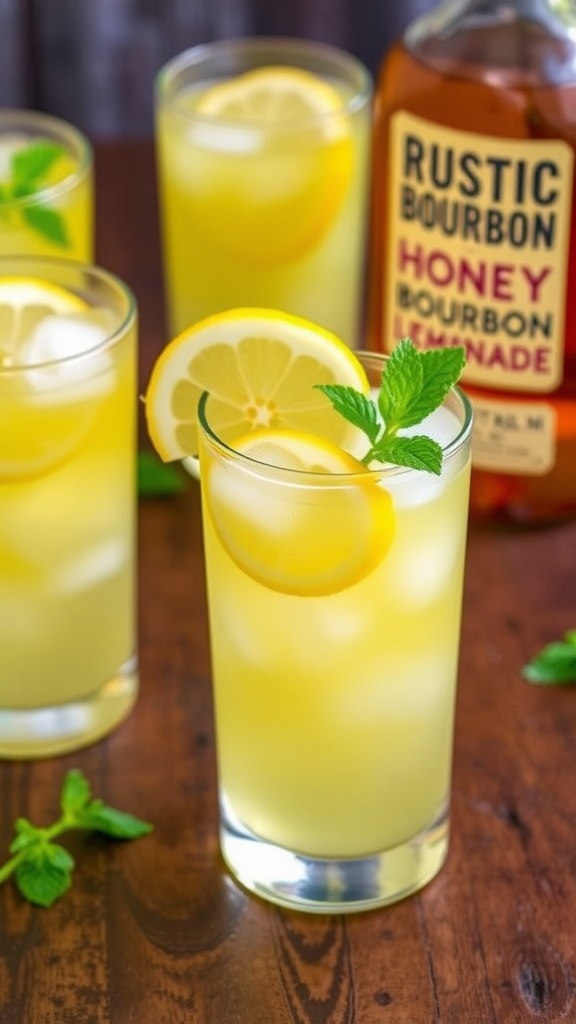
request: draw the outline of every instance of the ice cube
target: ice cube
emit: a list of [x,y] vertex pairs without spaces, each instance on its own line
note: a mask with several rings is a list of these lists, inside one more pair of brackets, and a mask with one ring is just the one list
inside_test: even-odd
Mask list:
[[121,539],[110,538],[95,546],[89,547],[78,557],[62,564],[56,572],[51,581],[55,593],[73,593],[85,590],[98,585],[118,575],[127,563],[129,553]]
[[18,352],[19,363],[30,368],[26,376],[29,384],[47,400],[61,400],[61,388],[73,388],[75,398],[104,393],[113,387],[112,368],[112,359],[109,353],[102,350],[102,345],[111,334],[110,312],[103,310],[93,310],[88,313],[77,313],[45,316],[35,327]]

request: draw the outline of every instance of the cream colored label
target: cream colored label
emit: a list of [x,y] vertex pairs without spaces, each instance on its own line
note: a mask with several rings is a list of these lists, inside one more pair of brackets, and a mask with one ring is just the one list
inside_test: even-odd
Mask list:
[[556,416],[553,408],[543,402],[537,402],[490,399],[474,396],[473,400],[474,414],[474,423],[472,443],[473,461],[476,468],[481,469],[519,474],[542,475],[554,467],[556,452]]
[[457,131],[435,125],[402,111],[392,119],[390,133],[389,273],[385,286],[385,340],[390,347],[400,337],[410,336],[420,348],[465,344],[468,353],[464,381],[499,389],[552,392],[562,381],[568,244],[571,210],[573,151],[562,141],[504,139]]

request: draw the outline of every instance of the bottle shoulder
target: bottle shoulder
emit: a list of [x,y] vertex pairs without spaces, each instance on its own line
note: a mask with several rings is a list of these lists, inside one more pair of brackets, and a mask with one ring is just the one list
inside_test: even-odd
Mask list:
[[478,81],[487,81],[494,85],[526,87],[559,86],[576,82],[576,23],[572,29],[555,15],[544,0],[518,0],[514,2],[498,0],[449,0],[408,26],[400,45],[419,62],[441,73]]

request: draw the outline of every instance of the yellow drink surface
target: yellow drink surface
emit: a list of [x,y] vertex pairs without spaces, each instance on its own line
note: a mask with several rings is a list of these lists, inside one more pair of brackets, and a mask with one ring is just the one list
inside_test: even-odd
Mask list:
[[[166,284],[170,325],[172,334],[214,312],[240,306],[273,307],[308,318],[334,331],[352,346],[358,347],[362,290],[369,110],[349,116],[342,112],[337,130],[324,136],[318,126],[279,132],[267,127],[232,127],[194,118],[194,110],[206,87],[183,93],[170,107],[160,105],[157,115],[159,177]],[[343,112],[346,97],[342,92]]]
[[[63,149],[62,154],[54,164],[34,195],[0,204],[0,255],[25,254],[35,256],[53,256],[90,262],[93,255],[93,184],[91,172],[87,169],[81,171],[77,158]],[[31,207],[42,208],[56,214],[64,226],[67,241],[63,244],[50,238],[27,220],[26,211]],[[0,134],[0,187],[7,179],[10,154],[24,148],[32,142],[45,141],[41,138]]]
[[0,678],[0,708],[39,708],[91,697],[132,656],[134,643],[133,518],[134,496],[134,339],[128,335],[104,352],[85,359],[84,373],[60,380],[57,370],[19,370],[16,378],[0,372],[0,648],[3,657]]
[[[327,596],[298,596],[272,591],[239,569],[219,541],[210,507],[212,499],[203,483],[204,521],[220,781],[225,798],[239,822],[265,840],[301,853],[319,857],[364,857],[399,845],[427,828],[445,807],[449,792],[469,474],[469,465],[442,481],[418,473],[423,487],[394,495],[397,520],[393,545],[373,571],[348,588]],[[321,528],[310,544],[323,544]]]

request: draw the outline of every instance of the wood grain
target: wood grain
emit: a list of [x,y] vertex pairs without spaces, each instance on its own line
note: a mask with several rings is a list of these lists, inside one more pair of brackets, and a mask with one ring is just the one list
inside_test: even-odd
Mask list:
[[[177,498],[141,501],[139,523],[139,612],[141,695],[132,717],[107,740],[77,754],[33,764],[0,762],[0,852],[5,857],[14,818],[23,813],[41,825],[55,817],[61,778],[71,765],[84,770],[98,795],[155,823],[153,835],[127,845],[74,835],[66,842],[77,861],[72,891],[49,911],[29,908],[9,883],[0,889],[0,1024],[414,1024],[554,1024],[576,1020],[576,688],[539,688],[522,681],[520,667],[538,647],[576,624],[576,522],[524,533],[471,529],[467,564],[454,763],[451,852],[442,874],[420,894],[386,910],[343,917],[315,917],[278,910],[244,893],[229,878],[218,853],[215,761],[199,502],[196,484]],[[129,142],[98,147],[99,260],[128,279],[140,303],[142,378],[164,336],[152,145]]]

